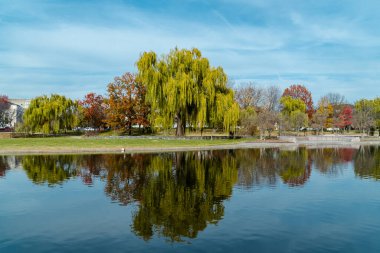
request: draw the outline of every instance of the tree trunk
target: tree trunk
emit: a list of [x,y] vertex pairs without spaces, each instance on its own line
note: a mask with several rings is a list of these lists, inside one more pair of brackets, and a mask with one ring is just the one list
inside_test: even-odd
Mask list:
[[128,126],[129,134],[130,135],[131,135],[132,125],[130,122]]
[[180,113],[178,113],[176,119],[177,117],[177,125],[176,132],[176,136],[184,136],[185,134],[185,124],[186,124],[184,119],[182,118]]

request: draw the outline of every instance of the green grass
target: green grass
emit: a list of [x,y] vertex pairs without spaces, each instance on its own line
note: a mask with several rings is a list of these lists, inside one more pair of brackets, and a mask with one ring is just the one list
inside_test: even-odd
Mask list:
[[112,150],[124,148],[129,149],[142,149],[146,148],[150,149],[155,148],[159,149],[162,148],[189,147],[199,147],[234,144],[244,142],[244,140],[223,140],[219,139],[213,140],[190,140],[172,139],[168,140],[160,139],[128,138],[122,139],[96,138],[76,137],[51,137],[47,138],[24,138],[4,139],[0,139],[0,151],[58,151],[63,150],[61,151],[100,150]]

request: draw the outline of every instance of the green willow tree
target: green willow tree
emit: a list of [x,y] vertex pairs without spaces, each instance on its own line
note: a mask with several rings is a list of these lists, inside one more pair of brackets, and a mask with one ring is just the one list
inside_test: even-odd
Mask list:
[[57,94],[54,94],[49,97],[46,95],[34,98],[31,102],[30,105],[24,114],[24,124],[29,132],[38,132],[46,134],[54,134],[69,130],[73,128],[76,124],[77,120],[77,103],[68,98]]
[[300,128],[306,126],[308,123],[308,118],[306,112],[306,105],[302,100],[298,98],[294,98],[290,96],[284,96],[280,99],[280,103],[282,108],[281,112],[283,117],[288,123],[287,125],[291,126],[291,127],[297,131],[297,135]]
[[190,126],[201,130],[207,126],[223,125],[224,130],[229,132],[236,127],[239,116],[239,106],[234,100],[234,95],[232,90],[227,87],[227,77],[221,67],[211,67],[207,58],[202,57],[201,52],[197,49],[188,50],[184,49],[180,50],[178,48],[171,50],[169,54],[158,59],[156,53],[152,52],[144,52],[136,63],[139,71],[138,77],[147,87],[146,99],[151,105],[151,121],[154,126],[160,126],[166,129],[171,128],[175,122],[177,125],[176,136],[184,136],[186,126]]

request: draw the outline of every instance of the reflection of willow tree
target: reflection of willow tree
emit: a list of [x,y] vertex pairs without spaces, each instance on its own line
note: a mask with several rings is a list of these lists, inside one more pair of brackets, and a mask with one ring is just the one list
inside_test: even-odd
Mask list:
[[294,186],[303,185],[309,178],[311,174],[311,159],[309,159],[308,152],[306,148],[300,148],[295,151],[280,151],[278,159],[278,165],[280,169],[280,175],[284,182],[290,186]]
[[180,153],[169,155],[151,156],[150,165],[146,168],[144,180],[141,180],[135,192],[135,196],[139,203],[139,209],[134,215],[133,229],[136,234],[148,240],[155,234],[164,236],[174,241],[180,241],[182,237],[195,238],[198,232],[204,230],[208,223],[215,223],[223,217],[224,213],[224,207],[222,201],[228,198],[232,193],[232,188],[237,179],[237,175],[236,162],[234,157],[227,154],[229,151],[215,152],[210,151],[206,152]]
[[6,170],[9,170],[10,168],[8,161],[8,160],[7,156],[0,156],[0,177],[6,176],[5,175]]
[[61,183],[69,178],[77,175],[77,169],[76,156],[68,155],[43,155],[39,156],[27,156],[23,157],[22,161],[22,165],[27,175],[34,183],[38,184],[42,184],[46,183],[51,186],[55,184]]
[[364,178],[368,177],[373,178],[376,180],[380,180],[380,147],[378,146],[361,146],[359,150],[356,154],[356,156],[354,162],[355,174],[359,176],[360,177],[364,177]]

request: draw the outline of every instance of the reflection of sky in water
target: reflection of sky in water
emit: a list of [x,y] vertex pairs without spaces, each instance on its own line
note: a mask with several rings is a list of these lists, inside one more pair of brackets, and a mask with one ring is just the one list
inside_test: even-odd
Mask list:
[[[364,179],[358,176],[372,170],[366,165],[362,171],[355,171],[354,166],[358,166],[357,161],[367,161],[374,166],[378,162],[352,156],[355,161],[344,161],[326,156],[325,169],[317,168],[318,155],[309,153],[307,161],[311,161],[311,172],[305,184],[294,186],[284,183],[279,168],[269,171],[254,171],[259,177],[250,182],[243,175],[249,176],[246,171],[238,170],[238,178],[232,189],[232,195],[223,199],[224,213],[216,225],[209,224],[204,230],[199,231],[195,239],[183,238],[184,243],[170,242],[169,238],[153,236],[149,241],[144,241],[135,235],[132,226],[136,211],[141,207],[139,202],[121,205],[111,199],[105,192],[107,177],[105,172],[99,176],[93,177],[91,187],[86,185],[81,177],[77,176],[52,187],[33,183],[22,168],[8,170],[0,182],[0,252],[50,252],[54,251],[67,252],[75,250],[82,252],[208,252],[257,252],[316,252],[329,251],[352,252],[376,252],[380,247],[378,236],[380,232],[380,220],[377,215],[380,208],[380,186],[373,176],[364,175]],[[246,157],[232,154],[237,160]],[[253,156],[250,152],[248,157],[252,160]],[[255,170],[253,162],[250,170]],[[372,156],[380,153],[368,153]],[[275,179],[268,181],[268,176]],[[326,161],[333,165],[329,167]],[[294,175],[300,175],[297,170]],[[265,167],[262,163],[261,170]]]

